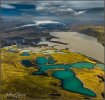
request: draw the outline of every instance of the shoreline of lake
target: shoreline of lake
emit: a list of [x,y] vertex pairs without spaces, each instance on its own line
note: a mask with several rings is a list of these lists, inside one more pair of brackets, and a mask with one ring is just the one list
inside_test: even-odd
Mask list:
[[76,32],[50,32],[50,35],[53,36],[57,37],[58,38],[54,38],[50,40],[55,41],[66,43],[69,45],[65,45],[61,44],[63,45],[59,45],[53,46],[56,48],[60,49],[67,48],[71,51],[73,52],[77,52],[93,58],[99,61],[104,63],[104,46],[103,46],[99,43],[97,42],[97,38],[94,38],[94,37],[83,34]]

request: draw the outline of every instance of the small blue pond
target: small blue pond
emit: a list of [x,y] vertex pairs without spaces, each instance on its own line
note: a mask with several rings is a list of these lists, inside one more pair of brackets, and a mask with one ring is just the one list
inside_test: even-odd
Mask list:
[[24,52],[20,55],[23,56],[29,56],[31,55],[27,52]]
[[26,67],[33,67],[34,66],[30,60],[22,60],[21,63]]

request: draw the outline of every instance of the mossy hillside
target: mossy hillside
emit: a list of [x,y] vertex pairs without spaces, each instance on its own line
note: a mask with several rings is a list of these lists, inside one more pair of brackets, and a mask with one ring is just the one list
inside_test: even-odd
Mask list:
[[49,84],[53,83],[57,84],[58,82],[59,81],[53,78],[50,78],[50,79],[44,76],[32,76],[31,74],[31,70],[35,71],[33,70],[35,69],[29,68],[28,70],[24,68],[18,69],[19,68],[15,68],[12,66],[7,65],[3,64],[5,65],[2,64],[3,67],[1,68],[3,68],[2,71],[3,74],[1,75],[3,76],[2,79],[3,84],[2,85],[2,93],[4,93],[4,94],[9,92],[12,93],[10,92],[14,93],[17,92],[27,94],[27,96],[32,97],[36,97],[36,98],[41,96],[44,97],[48,96],[50,94],[54,92],[52,91],[56,91],[56,87],[55,87],[52,85]]
[[98,42],[104,45],[105,45],[104,40],[105,42],[105,37],[104,26],[95,26],[89,25],[91,26],[82,26],[80,27],[80,31],[83,30],[88,29],[92,29],[94,31],[98,32],[97,38]]
[[[71,97],[73,100],[73,97],[77,98],[78,100],[82,98],[82,99],[87,97],[85,96],[70,92],[68,92],[64,90],[60,87],[60,81],[51,76],[53,70],[50,70],[46,73],[48,73],[49,77],[44,75],[38,76],[39,75],[34,76],[33,77],[32,72],[37,71],[37,67],[35,64],[33,67],[27,68],[23,65],[21,63],[22,60],[27,59],[28,59],[33,62],[34,65],[35,63],[34,61],[37,57],[42,56],[46,56],[42,54],[33,54],[29,56],[25,57],[21,56],[18,54],[11,53],[2,51],[2,88],[2,94],[4,94],[8,92],[13,92],[13,93],[17,92],[21,93],[25,93],[27,97],[32,98],[41,98],[52,99],[52,94],[59,94],[59,96],[53,96],[54,97],[56,97],[56,99],[64,99],[69,100]],[[98,69],[91,70],[81,69],[82,70],[77,69],[73,69],[73,70],[76,74],[82,81],[86,87],[91,89],[97,94],[97,98],[94,98],[94,100],[101,100],[104,98],[101,96],[101,92],[103,92],[103,82],[96,76],[99,75],[103,76],[103,71]],[[87,61],[94,62],[92,61],[80,54],[73,53],[69,52],[71,53],[63,54],[53,54],[54,59],[58,61],[57,63],[72,63],[82,61]],[[90,98],[89,96],[88,98]]]
[[99,33],[104,33],[104,26],[99,25],[101,26],[96,25],[98,26],[88,25],[86,26],[80,26],[79,29],[82,30],[87,28],[91,28],[95,30],[96,31],[101,32]]

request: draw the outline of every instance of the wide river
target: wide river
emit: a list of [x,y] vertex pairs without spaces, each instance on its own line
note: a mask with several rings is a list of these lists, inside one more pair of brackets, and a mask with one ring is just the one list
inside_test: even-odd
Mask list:
[[97,39],[91,36],[86,35],[78,33],[79,32],[50,32],[50,35],[57,37],[58,37],[58,39],[56,38],[52,39],[52,41],[57,41],[61,42],[68,43],[68,45],[59,44],[55,45],[56,48],[60,48],[61,49],[66,47],[70,49],[70,51],[75,52],[81,53],[93,58],[99,61],[104,62],[104,46],[102,46],[99,42],[98,44]]

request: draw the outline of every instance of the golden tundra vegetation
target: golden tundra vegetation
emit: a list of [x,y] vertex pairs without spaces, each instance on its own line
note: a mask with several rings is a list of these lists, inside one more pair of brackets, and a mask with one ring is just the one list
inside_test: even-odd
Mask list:
[[[24,98],[20,98],[17,100],[87,100],[103,100],[104,90],[104,83],[102,79],[103,75],[104,77],[104,72],[99,67],[95,67],[95,68],[90,70],[88,69],[78,69],[74,68],[72,69],[76,74],[77,77],[83,82],[84,86],[90,89],[96,93],[98,95],[95,98],[86,96],[71,92],[66,91],[61,88],[60,84],[60,80],[57,79],[51,76],[54,70],[58,70],[57,69],[51,70],[49,70],[47,75],[32,75],[32,71],[33,72],[38,70],[37,67],[34,62],[37,57],[42,56],[47,56],[45,55],[40,53],[34,54],[34,53],[29,56],[20,56],[20,54],[18,53],[14,53],[8,52],[4,50],[1,50],[1,66],[2,82],[1,89],[2,89],[1,93],[2,93],[1,95],[3,99],[3,100],[7,100],[6,96],[4,95],[7,93],[15,93],[17,92],[21,94],[26,94],[26,97]],[[53,56],[55,60],[57,60],[59,64],[64,63],[62,64],[73,63],[83,61],[87,61],[92,63],[96,63],[95,62],[84,56],[80,54],[69,52],[65,53],[67,54],[54,54],[50,55]],[[21,64],[21,61],[25,59],[27,59],[33,62],[33,67],[28,67],[28,68]],[[7,97],[11,99],[11,98],[15,99],[12,97]]]
[[99,25],[101,26],[96,26],[90,25],[88,26],[84,26],[80,27],[80,30],[88,29],[89,28],[97,32],[99,32],[98,36],[97,37],[98,42],[104,45],[105,44],[104,40],[105,42],[105,37],[104,26]]
[[86,34],[91,36],[96,37],[98,42],[105,46],[105,41],[104,43],[105,39],[105,34],[104,29],[104,25],[75,25],[71,27],[71,30],[74,31],[78,31],[78,32]]

